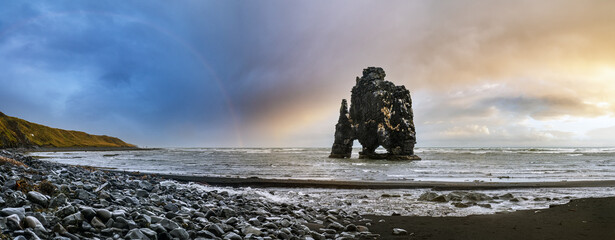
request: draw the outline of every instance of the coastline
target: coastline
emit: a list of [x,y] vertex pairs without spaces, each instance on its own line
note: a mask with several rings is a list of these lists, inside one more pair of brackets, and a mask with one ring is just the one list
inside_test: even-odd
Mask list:
[[[345,213],[344,207],[332,209],[315,209],[298,204],[272,204],[273,208],[290,208],[288,214],[269,212],[268,218],[262,220],[273,223],[270,227],[256,226],[263,234],[279,238],[284,235],[281,215],[290,215],[289,221],[299,221],[303,218],[292,214],[298,211],[306,213],[308,217],[315,221],[302,222],[294,232],[300,231],[315,239],[327,239],[354,234],[355,238],[368,239],[545,239],[549,236],[562,236],[555,239],[589,239],[603,237],[607,238],[615,236],[610,229],[615,229],[614,216],[615,198],[603,198],[596,200],[589,198],[574,200],[567,204],[548,209],[519,211],[486,215],[475,215],[464,217],[425,217],[403,216],[361,215]],[[137,197],[142,189],[141,184],[133,185],[137,181],[157,186],[173,196],[169,203],[177,204],[177,200],[185,199],[186,195],[176,195],[178,190],[180,194],[191,194],[181,190],[178,186],[165,183],[168,178],[182,182],[195,182],[215,186],[255,186],[251,184],[262,187],[270,186],[348,188],[360,189],[370,187],[381,189],[395,189],[401,186],[415,188],[450,189],[505,189],[543,187],[611,187],[614,181],[590,181],[516,184],[506,183],[493,184],[469,182],[461,183],[421,182],[404,183],[386,182],[366,182],[307,180],[207,177],[156,174],[122,171],[91,167],[60,164],[18,155],[28,164],[32,164],[42,170],[49,169],[69,169],[63,173],[87,184],[92,182],[91,175],[102,176],[111,180],[103,192],[110,195],[114,191],[122,189],[127,195],[112,196],[121,204],[134,207],[134,197],[141,204],[149,200]],[[247,200],[246,196],[225,194],[214,190],[213,192],[199,193],[197,199],[208,198],[217,202],[222,201],[233,207],[232,202],[239,198]],[[102,205],[83,204],[76,193],[85,187],[64,179],[64,188],[74,195],[67,195],[75,201],[72,205],[82,209],[93,206],[98,208]],[[209,219],[209,224],[201,226],[208,229],[214,224],[226,224],[230,218],[217,212],[220,208],[208,206],[206,209],[216,212],[213,220]],[[97,233],[72,228],[72,231],[52,233],[63,236],[91,234],[103,234],[100,228]],[[109,230],[121,237],[127,237],[132,229],[117,228]],[[411,235],[392,235],[392,228],[403,228]],[[232,228],[243,237],[247,238],[243,228],[236,224]],[[197,230],[186,228],[189,238],[198,238]],[[135,212],[140,210],[118,206],[113,203],[108,209],[124,209]],[[574,227],[563,227],[551,223],[561,218],[568,220],[561,223]],[[251,216],[242,214],[235,215],[241,224]],[[246,201],[250,208],[264,203]],[[214,237],[222,238],[231,232],[226,231]],[[333,216],[341,226],[333,224],[329,216]],[[170,221],[176,213],[164,214]],[[45,225],[47,232],[52,231],[54,226]],[[180,221],[196,221],[195,214],[191,220],[185,218]],[[17,229],[17,234],[30,234],[21,230]],[[360,227],[361,231],[352,232],[355,227]],[[139,228],[141,232],[152,233],[143,228]],[[185,234],[180,229],[173,234]],[[606,212],[613,217],[599,215]],[[164,230],[160,230],[155,234],[163,234]],[[168,234],[175,229],[166,229]],[[17,168],[12,171],[24,171]],[[210,233],[200,232],[204,236]],[[163,203],[158,209],[165,207]],[[597,216],[595,219],[587,216]],[[136,217],[131,220],[136,222]],[[137,231],[131,232],[138,235]],[[588,202],[592,204],[582,204]]]
[[[606,198],[593,198],[575,199],[564,205],[554,205],[547,209],[535,210],[524,210],[506,213],[499,213],[488,215],[475,215],[463,217],[431,217],[409,216],[386,216],[362,215],[366,218],[372,220],[370,230],[374,233],[378,234],[384,239],[429,239],[438,240],[461,239],[529,239],[615,239],[615,196]],[[401,228],[407,231],[409,235],[392,235],[393,228]]]
[[37,147],[35,148],[10,148],[4,150],[15,152],[20,152],[24,153],[33,152],[72,152],[81,151],[85,152],[92,151],[142,151],[157,150],[161,148],[151,148],[129,147],[60,147],[62,148],[54,147]]
[[405,189],[428,188],[436,190],[483,190],[506,189],[539,188],[562,188],[585,187],[615,187],[615,180],[583,181],[538,182],[448,182],[426,181],[402,181],[398,182],[388,181],[350,181],[328,180],[279,179],[269,179],[253,177],[244,178],[232,177],[195,176],[187,175],[165,174],[125,171],[109,169],[108,171],[119,172],[138,176],[145,175],[152,175],[168,179],[186,182],[198,182],[216,186],[245,187],[276,187],[283,188],[287,187],[306,188],[322,188],[345,189]]

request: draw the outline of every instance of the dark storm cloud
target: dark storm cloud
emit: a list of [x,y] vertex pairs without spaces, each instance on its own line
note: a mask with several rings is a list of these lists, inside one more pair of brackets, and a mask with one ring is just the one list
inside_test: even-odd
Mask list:
[[[181,32],[174,32],[168,25],[174,23],[164,22],[167,17],[157,8],[151,9],[134,3],[127,3],[139,10],[138,14],[125,5],[79,3],[53,4],[35,3],[30,6],[9,2],[1,8],[22,11],[18,14],[1,15],[0,61],[6,70],[0,76],[0,83],[8,87],[0,88],[0,99],[4,111],[30,120],[72,129],[81,129],[103,134],[117,135],[142,144],[184,145],[181,139],[174,141],[170,138],[178,128],[197,128],[195,122],[203,122],[209,125],[232,129],[233,121],[228,121],[229,111],[224,100],[224,95],[212,73],[205,70],[197,52],[190,48]],[[236,139],[232,138],[226,144],[235,143]]]

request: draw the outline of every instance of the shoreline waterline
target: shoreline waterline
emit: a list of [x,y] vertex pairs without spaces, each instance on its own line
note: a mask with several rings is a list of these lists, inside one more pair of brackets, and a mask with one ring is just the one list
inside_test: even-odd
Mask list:
[[485,190],[533,188],[574,188],[597,187],[615,187],[615,180],[572,181],[548,182],[451,182],[429,181],[354,181],[324,180],[300,179],[268,178],[249,177],[247,178],[231,177],[198,176],[190,175],[164,174],[130,171],[124,171],[101,168],[106,171],[118,172],[135,175],[151,175],[174,180],[188,182],[197,182],[217,186],[244,187],[279,188],[323,188],[346,189],[406,189],[429,188],[440,190]]

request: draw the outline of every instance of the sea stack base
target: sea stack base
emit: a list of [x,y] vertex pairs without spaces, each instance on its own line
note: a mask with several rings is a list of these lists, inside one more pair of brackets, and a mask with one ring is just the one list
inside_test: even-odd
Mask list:
[[330,153],[329,158],[351,158],[351,154],[331,154]]
[[393,160],[405,160],[414,161],[421,160],[420,156],[414,155],[397,155],[385,153],[386,154],[380,154],[376,153],[372,154],[364,154],[360,153],[359,155],[359,159],[372,159]]

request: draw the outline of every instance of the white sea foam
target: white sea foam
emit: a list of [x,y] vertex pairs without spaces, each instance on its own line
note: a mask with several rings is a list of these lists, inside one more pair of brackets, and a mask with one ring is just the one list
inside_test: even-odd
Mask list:
[[[533,149],[513,148],[420,148],[416,151],[424,160],[407,162],[357,159],[359,149],[354,149],[351,159],[331,159],[327,157],[330,149],[278,148],[266,149],[218,148],[195,148],[187,149],[176,148],[147,151],[79,152],[35,152],[30,155],[41,156],[46,160],[68,164],[96,166],[131,171],[229,177],[257,177],[261,178],[372,181],[441,181],[472,182],[476,181],[493,182],[562,181],[595,180],[615,180],[615,148],[537,148]],[[241,188],[229,188],[205,186],[198,184],[180,185],[200,191],[224,191],[270,201],[296,203],[317,207],[342,208],[367,214],[390,214],[394,212],[406,215],[435,216],[460,216],[526,209],[546,208],[552,204],[562,204],[574,198],[615,196],[615,188],[514,189],[479,192],[495,196],[510,193],[523,200],[516,202],[497,200],[489,201],[490,208],[477,206],[458,208],[450,204],[419,201],[418,197],[429,189],[389,190],[275,189]],[[382,197],[383,194],[394,195],[400,197]],[[172,181],[163,184],[179,184]],[[449,193],[444,191],[437,194]]]

